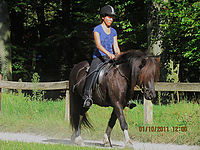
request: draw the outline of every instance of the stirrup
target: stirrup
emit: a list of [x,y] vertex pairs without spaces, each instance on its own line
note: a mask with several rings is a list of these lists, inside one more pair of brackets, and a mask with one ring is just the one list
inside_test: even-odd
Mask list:
[[84,102],[83,107],[87,108],[91,108],[92,104],[93,104],[93,100],[89,97],[87,98],[86,98]]

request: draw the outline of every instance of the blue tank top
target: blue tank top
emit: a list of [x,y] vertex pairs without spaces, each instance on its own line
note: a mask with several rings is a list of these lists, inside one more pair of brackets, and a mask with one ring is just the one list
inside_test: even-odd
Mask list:
[[[101,25],[101,24],[97,26],[96,26],[93,31],[94,32],[92,33],[97,32],[100,34],[101,45],[108,51],[113,54],[114,54],[113,48],[112,48],[114,40],[113,39],[116,35],[117,37],[117,33],[115,29],[111,27],[110,26],[111,32],[109,35],[105,33]],[[93,58],[101,57],[102,56],[106,56],[106,54],[100,51],[96,46],[96,43],[95,45],[95,49],[93,54]]]

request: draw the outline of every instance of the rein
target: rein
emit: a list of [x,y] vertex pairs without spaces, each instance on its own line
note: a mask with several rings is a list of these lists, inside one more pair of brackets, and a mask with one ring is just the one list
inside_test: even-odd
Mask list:
[[121,72],[122,71],[118,69],[120,68],[118,68],[114,65],[112,66],[118,71],[121,76],[125,78],[128,82],[131,82],[129,78]]
[[[121,70],[116,66],[120,66],[118,65],[113,64],[113,67],[118,71],[120,75],[126,79],[129,83],[130,85],[131,80],[125,75],[121,72]],[[140,89],[141,93],[143,93],[144,94],[147,90],[152,89],[154,88],[148,88],[143,85],[141,88],[140,86],[136,84],[135,87],[138,87],[136,88]],[[112,67],[111,66],[111,68],[112,68]]]
[[[131,82],[131,81],[127,76],[123,74],[119,68],[116,66],[120,66],[118,65],[113,64],[113,67],[118,71],[121,76],[125,78],[128,82],[129,85]],[[139,85],[135,85],[135,88],[136,86],[139,90],[140,88],[141,93],[145,93],[148,88],[144,87],[143,85],[142,89]]]

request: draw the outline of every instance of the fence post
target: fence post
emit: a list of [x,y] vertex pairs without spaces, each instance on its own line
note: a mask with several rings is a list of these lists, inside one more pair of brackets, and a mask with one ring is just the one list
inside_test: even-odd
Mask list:
[[144,99],[144,124],[152,124],[153,122],[153,105],[151,100],[146,100],[144,96],[143,95]]
[[69,91],[70,90],[66,89],[66,101],[65,114],[65,120],[68,121],[69,121],[69,117],[70,119],[69,114],[70,108],[69,110],[70,105],[69,96]]
[[[1,87],[0,89],[0,118],[1,116]],[[2,75],[0,73],[0,80],[1,82]]]

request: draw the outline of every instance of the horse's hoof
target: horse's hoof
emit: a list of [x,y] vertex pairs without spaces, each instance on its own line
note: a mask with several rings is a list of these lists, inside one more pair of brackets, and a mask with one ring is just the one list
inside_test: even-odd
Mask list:
[[109,142],[105,142],[104,145],[104,147],[112,147],[111,143]]
[[74,142],[76,137],[74,132],[71,137],[71,141]]
[[110,140],[110,139],[106,133],[105,132],[103,140],[104,146],[105,147],[112,147]]
[[76,137],[74,142],[78,145],[81,146],[85,146],[83,139],[82,140],[81,136],[77,136],[79,137]]
[[125,142],[125,147],[133,148],[133,144],[131,140],[129,140]]

